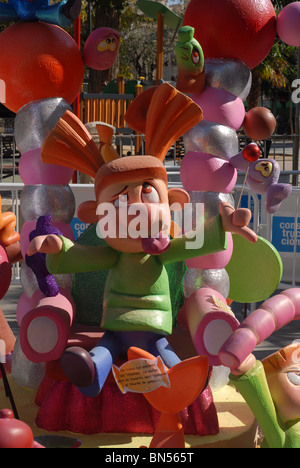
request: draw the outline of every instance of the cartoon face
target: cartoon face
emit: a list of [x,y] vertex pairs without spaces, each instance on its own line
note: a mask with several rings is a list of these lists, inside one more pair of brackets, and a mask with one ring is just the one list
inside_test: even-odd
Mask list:
[[117,42],[117,38],[113,35],[111,35],[100,42],[97,47],[98,52],[104,52],[108,50],[109,50],[112,52],[114,52],[118,46]]
[[180,29],[178,36],[178,42],[176,46],[176,54],[178,65],[178,67],[191,74],[196,74],[202,72],[204,68],[204,57],[202,49],[200,45],[197,40],[195,40],[193,36],[194,32],[194,28],[187,26]]
[[116,58],[118,52],[120,40],[120,36],[119,32],[113,29],[109,28],[100,28],[91,33],[86,42],[83,53],[83,57],[85,64],[91,68],[98,70],[106,70],[110,68],[113,64]]
[[300,418],[300,343],[290,346],[288,354],[286,351],[286,360],[277,368],[275,372],[266,370],[266,374],[269,387],[276,408],[281,420],[285,423]]
[[266,178],[270,177],[273,171],[273,166],[271,162],[269,161],[262,161],[264,162],[260,162],[255,165],[255,171],[261,172],[260,173],[261,175]]
[[[165,184],[162,180],[156,179],[147,179],[131,181],[125,179],[124,182],[113,184],[102,191],[98,199],[99,227],[107,242],[110,246],[119,251],[124,251],[132,253],[140,252],[144,251],[142,239],[153,238],[161,232],[165,231],[167,237],[170,220],[170,212],[168,208],[168,192]],[[111,207],[108,216],[105,209]]]
[[276,184],[278,181],[280,173],[280,167],[278,162],[272,159],[262,159],[257,162],[251,163],[249,166],[249,172],[247,178],[247,184],[249,188],[257,193],[263,194],[267,191],[270,186]]
[[162,253],[168,246],[171,221],[170,204],[174,207],[176,202],[176,209],[181,209],[189,200],[188,194],[180,189],[174,189],[168,190],[166,172],[164,166],[155,157],[128,157],[108,163],[100,172],[96,179],[98,228],[101,235],[111,247],[118,251],[132,253],[144,252],[151,253],[151,243],[155,243],[155,253]]

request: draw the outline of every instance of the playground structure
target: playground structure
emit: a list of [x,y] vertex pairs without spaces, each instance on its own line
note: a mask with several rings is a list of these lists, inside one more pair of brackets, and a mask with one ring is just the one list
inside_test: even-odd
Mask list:
[[[7,106],[17,112],[15,138],[21,154],[20,173],[24,186],[21,196],[21,211],[25,222],[20,233],[20,249],[24,260],[21,274],[24,291],[17,309],[20,334],[13,351],[12,378],[20,388],[32,386],[40,410],[33,411],[37,426],[44,431],[67,430],[86,434],[107,432],[135,433],[150,432],[152,439],[148,447],[184,447],[186,434],[195,434],[194,446],[206,445],[205,436],[211,437],[207,446],[217,446],[227,439],[219,430],[218,413],[208,379],[211,366],[217,374],[224,364],[236,388],[246,387],[239,411],[248,415],[246,431],[228,437],[232,446],[251,446],[256,425],[247,411],[249,406],[265,423],[265,445],[269,447],[299,447],[297,408],[289,403],[295,397],[285,385],[279,401],[271,392],[275,382],[265,383],[263,373],[251,353],[256,345],[286,323],[299,319],[299,289],[291,289],[267,301],[240,324],[229,309],[230,301],[245,302],[265,301],[275,291],[281,280],[282,262],[275,247],[246,227],[251,217],[247,210],[232,208],[228,201],[237,179],[237,168],[245,171],[245,184],[252,168],[268,180],[262,191],[257,190],[257,180],[251,188],[265,195],[267,211],[274,213],[291,193],[288,184],[279,183],[274,161],[268,169],[275,179],[266,177],[256,145],[251,144],[240,153],[236,148],[236,131],[246,119],[242,98],[249,88],[250,70],[267,54],[275,36],[275,14],[267,0],[259,17],[246,1],[237,4],[255,19],[264,36],[258,40],[254,31],[253,46],[242,67],[237,37],[232,38],[238,54],[233,56],[232,44],[224,43],[228,58],[220,60],[218,45],[200,37],[205,25],[194,23],[194,8],[218,10],[209,2],[192,0],[183,21],[190,29],[182,42],[192,42],[190,33],[192,28],[207,57],[206,79],[192,99],[164,82],[138,94],[125,111],[124,99],[120,106],[128,125],[140,135],[146,134],[146,155],[119,158],[112,144],[113,131],[108,122],[96,124],[99,140],[98,146],[79,118],[78,96],[83,76],[83,62],[76,43],[62,30],[53,29],[53,25],[29,21],[8,27],[0,36],[0,43],[7,66],[4,72],[8,87]],[[145,204],[155,204],[157,189],[163,200],[183,202],[189,200],[188,193],[176,187],[167,192],[166,171],[162,162],[168,149],[181,135],[185,135],[187,150],[181,169],[182,182],[194,202],[204,201],[206,205],[204,228],[206,232],[204,249],[187,255],[182,248],[184,237],[179,237],[174,222],[170,241],[159,231],[159,238],[143,237],[139,251],[129,252],[142,256],[143,261],[126,270],[120,260],[121,275],[116,272],[107,276],[107,269],[113,270],[113,260],[119,251],[132,261],[122,244],[108,238],[109,249],[97,234],[95,212],[97,204],[116,179],[131,188],[125,196],[133,196],[136,183],[141,185]],[[35,60],[50,44],[59,55],[55,77],[61,78],[60,67],[72,74],[73,82],[53,79],[50,73],[40,77],[34,87],[29,79],[27,92],[11,93],[9,52],[17,54],[15,61],[27,60],[30,75],[38,73]],[[74,169],[95,178],[95,200],[83,202],[78,211],[79,219],[92,225],[75,244],[70,223],[75,213],[75,199],[69,185]],[[155,281],[159,261],[171,265],[173,258],[180,260],[173,268],[161,271],[164,287],[169,281],[171,306],[167,302],[168,322],[156,321],[157,303],[142,322],[135,310],[143,309],[145,299],[155,292],[167,298],[161,283]],[[124,302],[131,287],[130,277],[136,288],[129,296],[137,301],[124,312],[125,320],[113,299],[114,292],[119,290]],[[143,372],[139,374],[141,390],[132,392],[131,374],[142,368],[150,371],[155,383],[149,391]],[[91,361],[90,349],[100,356],[104,347],[113,357],[103,370],[101,362]],[[277,411],[286,426],[279,427],[274,438],[268,424],[278,420],[272,401],[283,406]],[[263,111],[258,118],[265,127],[264,138],[269,137],[274,128],[268,114]],[[12,48],[21,37],[31,44],[30,56],[22,57],[22,51]],[[168,341],[161,337],[155,341],[156,351],[146,332],[155,330],[171,336]],[[81,271],[69,253],[77,250],[88,263]],[[93,263],[100,251],[107,256],[103,275]],[[299,365],[297,348],[293,348],[284,362]],[[239,77],[238,85],[228,89],[228,76],[233,72]],[[146,253],[151,258],[154,273],[142,266]],[[114,375],[122,375],[126,382],[111,380],[111,364],[115,362]],[[106,311],[116,309],[117,326],[110,321]],[[257,139],[257,118],[247,126]],[[77,374],[77,365],[82,366],[86,380],[83,385]],[[293,384],[297,385],[297,370],[287,372]],[[3,412],[1,425],[12,421],[11,414]],[[156,185],[152,186],[144,170],[150,171]],[[127,405],[126,418],[120,412],[125,400]],[[225,14],[235,21],[226,2]],[[101,385],[101,394],[93,394],[97,385]],[[230,392],[226,378],[221,387]],[[33,440],[29,433],[27,446],[32,446]],[[104,51],[92,48],[93,56]],[[241,79],[237,69],[246,71]],[[38,44],[31,39],[38,36],[41,40]],[[75,98],[75,114],[70,107]],[[120,350],[127,352],[126,356],[118,356]],[[101,314],[103,329],[99,327]],[[294,5],[299,12],[299,2]]]

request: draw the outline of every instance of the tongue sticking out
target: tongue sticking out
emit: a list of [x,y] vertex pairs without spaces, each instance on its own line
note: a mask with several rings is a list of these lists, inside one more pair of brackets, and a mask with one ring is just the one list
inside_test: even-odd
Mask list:
[[164,233],[160,232],[157,237],[155,237],[151,238],[151,237],[142,239],[142,247],[145,252],[146,253],[152,255],[159,255],[167,251],[170,245],[170,240],[168,236]]

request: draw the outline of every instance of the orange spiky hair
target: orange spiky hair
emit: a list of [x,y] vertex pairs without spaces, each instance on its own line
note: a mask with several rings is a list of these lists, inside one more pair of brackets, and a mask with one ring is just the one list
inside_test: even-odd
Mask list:
[[[106,163],[119,157],[111,146],[112,133],[110,129],[102,125],[97,127],[100,139],[104,144],[99,150],[85,126],[75,115],[68,110],[59,121],[55,128],[45,140],[42,149],[41,157],[43,162],[70,167],[94,178],[101,167]],[[202,120],[203,116],[202,111],[191,99],[168,84],[164,83],[155,89],[151,96],[149,108],[145,119],[145,123],[146,146],[146,154],[156,157],[162,162],[167,152],[177,139]],[[140,99],[136,98],[128,109],[126,116],[128,123],[133,122],[133,114],[140,115]],[[132,128],[136,131],[135,124]]]
[[285,347],[262,360],[263,365],[267,376],[273,375],[273,374],[278,372],[284,369],[291,364],[295,364],[299,365],[300,361],[300,342],[295,342]]
[[203,113],[200,107],[191,99],[177,90],[167,83],[165,83],[156,88],[151,88],[145,91],[134,100],[127,111],[125,118],[130,127],[139,132],[145,132],[146,140],[146,149],[145,153],[154,156],[163,161],[167,152],[177,139],[197,124],[203,119]]
[[98,170],[104,163],[99,150],[92,137],[82,122],[70,111],[66,111],[62,118],[61,117],[54,129],[45,140],[41,152],[41,158],[43,162],[72,168],[94,178]]

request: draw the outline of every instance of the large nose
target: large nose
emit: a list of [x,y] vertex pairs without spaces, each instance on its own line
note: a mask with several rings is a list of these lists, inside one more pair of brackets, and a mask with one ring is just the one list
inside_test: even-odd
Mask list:
[[139,228],[141,233],[141,237],[154,237],[160,233],[163,229],[167,229],[169,227],[170,217],[169,211],[165,205],[160,203],[157,204],[153,203],[134,203],[129,205],[128,206],[128,226],[132,225],[134,227],[135,223],[139,224]]

